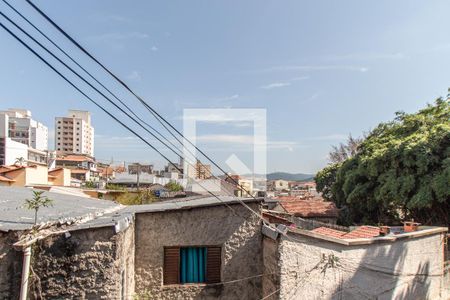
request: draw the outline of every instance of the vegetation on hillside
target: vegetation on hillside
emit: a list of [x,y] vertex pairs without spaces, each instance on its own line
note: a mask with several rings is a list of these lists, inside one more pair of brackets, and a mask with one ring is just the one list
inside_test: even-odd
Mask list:
[[396,113],[396,117],[393,121],[379,124],[359,145],[353,155],[339,162],[331,164],[319,172],[315,178],[318,190],[322,192],[324,197],[335,202],[339,208],[343,208],[340,222],[346,225],[361,223],[373,224],[382,223],[393,223],[412,218],[422,223],[448,225],[450,220],[450,104],[448,100],[438,99],[435,103],[413,114],[407,114],[402,112]]

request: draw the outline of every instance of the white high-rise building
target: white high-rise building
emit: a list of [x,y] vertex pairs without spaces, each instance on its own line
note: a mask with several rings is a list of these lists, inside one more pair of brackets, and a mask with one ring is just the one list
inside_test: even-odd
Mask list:
[[37,150],[43,151],[48,150],[48,128],[41,123],[36,121],[31,118],[31,113],[29,110],[21,109],[8,109],[8,110],[0,112],[0,114],[8,116],[8,137],[14,141],[19,142]]
[[93,157],[94,155],[94,129],[91,124],[91,119],[90,112],[78,110],[69,110],[67,117],[55,117],[55,149],[58,155],[75,154],[84,154]]
[[48,146],[48,128],[41,123],[36,121],[31,118],[31,112],[24,109],[9,109],[5,111],[0,111],[0,165],[9,165],[14,164],[17,159],[22,158],[25,160],[41,163],[45,163]]

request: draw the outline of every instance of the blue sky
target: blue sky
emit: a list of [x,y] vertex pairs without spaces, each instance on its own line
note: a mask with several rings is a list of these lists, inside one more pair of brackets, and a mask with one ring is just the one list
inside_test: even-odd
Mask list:
[[[172,1],[42,1],[34,1],[56,21],[181,130],[184,108],[267,108],[268,171],[315,172],[327,164],[327,154],[331,146],[340,142],[350,133],[358,137],[381,122],[392,119],[395,111],[414,112],[440,96],[445,95],[450,82],[450,17],[450,1]],[[54,117],[64,115],[69,108],[91,110],[96,131],[96,156],[101,159],[152,162],[161,166],[163,160],[87,101],[4,32],[0,31],[0,82],[0,108],[23,107],[31,110],[35,118],[53,128]],[[221,164],[233,153],[250,166],[252,158],[248,138],[253,134],[251,126],[200,123],[198,130],[200,145]],[[23,1],[13,1],[17,7],[131,104],[136,108],[138,103],[47,24]],[[4,4],[0,3],[0,10],[19,20]],[[155,122],[140,108],[140,115],[150,122]]]

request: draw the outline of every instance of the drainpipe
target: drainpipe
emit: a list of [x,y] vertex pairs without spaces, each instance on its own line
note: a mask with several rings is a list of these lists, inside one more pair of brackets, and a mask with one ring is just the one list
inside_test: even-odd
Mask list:
[[23,249],[23,257],[22,276],[21,285],[20,296],[19,300],[25,300],[27,299],[28,285],[29,273],[30,269],[31,257],[31,245],[28,245],[27,247]]

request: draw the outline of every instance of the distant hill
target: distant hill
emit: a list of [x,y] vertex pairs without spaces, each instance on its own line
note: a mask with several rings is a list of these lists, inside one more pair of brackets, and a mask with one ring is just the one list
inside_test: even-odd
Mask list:
[[267,180],[275,180],[280,179],[290,181],[305,181],[312,180],[315,175],[313,174],[307,174],[299,173],[295,174],[283,172],[273,172],[275,173],[271,173],[267,174]]

